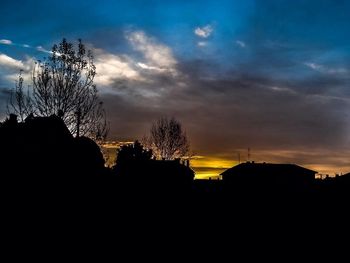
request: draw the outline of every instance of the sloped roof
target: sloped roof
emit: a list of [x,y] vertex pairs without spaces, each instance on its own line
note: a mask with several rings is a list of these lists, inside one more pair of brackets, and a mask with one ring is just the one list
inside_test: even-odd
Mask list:
[[228,169],[222,173],[220,175],[224,176],[232,174],[241,173],[253,172],[272,173],[286,173],[284,172],[290,173],[315,174],[318,172],[293,164],[279,164],[267,163],[263,163],[245,162],[247,163],[242,163],[233,167]]

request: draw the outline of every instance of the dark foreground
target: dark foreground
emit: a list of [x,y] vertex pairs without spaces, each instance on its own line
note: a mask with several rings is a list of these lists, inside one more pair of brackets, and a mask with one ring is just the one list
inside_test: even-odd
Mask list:
[[233,182],[229,183],[219,180],[167,181],[161,181],[133,179],[111,175],[97,176],[83,176],[79,177],[70,175],[53,177],[47,176],[3,176],[1,183],[1,191],[4,203],[11,209],[18,210],[18,207],[29,205],[33,209],[38,208],[43,210],[68,209],[73,213],[81,209],[98,209],[101,213],[129,209],[135,212],[148,208],[153,208],[160,212],[178,208],[186,210],[189,214],[196,213],[214,213],[218,216],[237,216],[241,213],[253,213],[257,212],[263,214],[270,213],[277,214],[281,212],[292,212],[296,215],[306,215],[314,213],[321,213],[335,210],[339,212],[346,211],[349,206],[350,186],[348,181],[334,180],[315,180],[313,184],[306,187],[291,187],[275,184],[256,184],[252,182]]
[[[335,236],[346,237],[347,215],[349,207],[346,191],[334,191],[323,182],[308,190],[282,189],[260,189],[250,186],[226,186],[223,181],[195,181],[188,185],[162,185],[145,181],[141,183],[122,179],[115,177],[102,176],[76,179],[68,178],[37,178],[33,177],[4,180],[1,185],[2,201],[2,238],[6,241],[4,249],[10,251],[14,258],[23,253],[29,258],[55,258],[65,260],[75,255],[77,260],[86,257],[97,261],[111,255],[114,260],[123,261],[126,257],[132,261],[145,260],[170,260],[183,261],[192,255],[197,259],[211,257],[213,262],[220,261],[221,257],[239,262],[242,256],[247,260],[256,260],[256,256],[261,260],[269,258],[282,259],[295,259],[320,251],[337,241]],[[319,246],[313,253],[310,246]]]

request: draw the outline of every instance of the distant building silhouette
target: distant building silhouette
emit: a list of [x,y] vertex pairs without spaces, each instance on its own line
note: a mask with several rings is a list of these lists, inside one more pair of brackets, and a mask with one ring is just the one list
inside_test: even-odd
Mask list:
[[155,160],[151,159],[149,160],[132,160],[118,163],[114,168],[114,172],[125,182],[134,186],[139,190],[143,191],[148,189],[154,191],[166,191],[172,189],[181,191],[184,189],[189,189],[193,182],[195,174],[193,170],[187,165],[188,161],[184,164],[179,161],[181,160]]
[[338,185],[349,187],[350,185],[350,173],[345,174],[340,176],[337,176],[333,178],[333,181],[336,181]]
[[315,180],[315,174],[318,172],[293,164],[281,164],[263,163],[245,162],[228,169],[221,174],[224,183],[230,185],[231,184],[250,186],[256,188],[267,189],[277,189],[277,190],[286,188],[295,189],[303,189],[313,184]]

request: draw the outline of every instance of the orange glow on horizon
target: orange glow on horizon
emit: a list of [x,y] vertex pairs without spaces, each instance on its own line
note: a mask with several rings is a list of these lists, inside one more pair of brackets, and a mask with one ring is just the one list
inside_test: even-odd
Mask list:
[[[345,167],[340,167],[331,164],[311,163],[298,163],[294,161],[292,157],[296,155],[294,151],[260,151],[255,153],[255,157],[259,155],[260,159],[252,159],[257,162],[278,163],[293,163],[318,172],[319,174],[333,176],[336,174],[345,174],[350,172],[350,164]],[[221,156],[202,156],[199,155],[191,157],[190,164],[191,168],[195,171],[195,179],[217,179],[222,172],[238,164],[238,160],[231,159]],[[115,163],[117,149],[122,145],[129,144],[133,142],[125,142],[111,141],[106,143],[102,146],[108,154],[108,158],[106,161],[106,166],[112,167]],[[246,160],[242,160],[244,163]]]
[[211,178],[213,179],[217,179],[222,172],[229,168],[238,164],[238,163],[231,160],[223,159],[215,157],[199,156],[194,156],[191,160],[191,167],[195,172],[195,178],[198,179],[207,179]]

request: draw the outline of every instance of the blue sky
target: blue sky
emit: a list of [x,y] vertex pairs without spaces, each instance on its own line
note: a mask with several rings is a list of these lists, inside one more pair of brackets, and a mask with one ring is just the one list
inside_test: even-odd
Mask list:
[[122,140],[139,138],[147,132],[150,122],[162,115],[173,115],[183,122],[188,131],[194,151],[200,155],[217,160],[232,160],[233,152],[242,151],[249,147],[254,149],[256,160],[300,163],[312,168],[324,171],[345,172],[350,170],[348,158],[350,151],[350,101],[350,18],[350,0],[308,0],[182,1],[50,1],[4,1],[0,2],[0,110],[4,117],[4,107],[9,89],[13,88],[16,75],[21,68],[29,73],[34,60],[47,56],[52,45],[64,37],[71,41],[81,38],[94,53],[98,76],[95,81],[107,108],[112,125],[111,137]]
[[[209,40],[215,50],[223,48],[228,48],[227,44],[231,44],[240,34],[240,30],[246,23],[253,11],[254,1],[223,1],[219,3],[215,1],[92,1],[60,1],[48,1],[20,1],[15,3],[10,1],[2,1],[1,16],[1,23],[6,26],[1,28],[2,39],[9,39],[15,43],[24,43],[34,46],[43,46],[49,49],[52,45],[63,37],[70,39],[81,38],[90,42],[98,47],[102,47],[110,50],[117,50],[118,46],[123,45],[123,31],[130,29],[140,29],[164,43],[171,46],[179,56],[188,56],[189,50],[195,53],[196,37],[193,33],[194,28],[209,25],[215,29]],[[7,51],[12,53],[21,51],[11,49]]]

